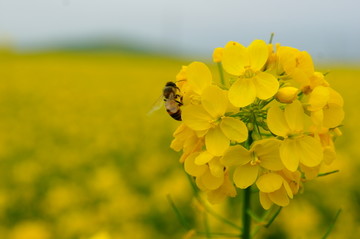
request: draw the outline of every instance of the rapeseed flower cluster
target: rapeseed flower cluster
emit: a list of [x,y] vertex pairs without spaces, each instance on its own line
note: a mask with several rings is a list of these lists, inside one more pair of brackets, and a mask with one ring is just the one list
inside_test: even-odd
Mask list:
[[325,79],[325,74],[315,71],[311,56],[307,52],[284,46],[268,44],[261,40],[255,40],[247,47],[235,42],[230,42],[224,47],[214,49],[213,59],[225,73],[219,84],[215,82],[209,69],[204,63],[194,62],[187,66],[183,66],[176,78],[176,82],[183,100],[182,113],[182,123],[175,132],[171,147],[177,151],[183,151],[180,162],[184,163],[185,172],[194,177],[199,189],[207,193],[208,200],[214,204],[228,197],[235,197],[237,188],[244,189],[254,185],[258,188],[260,202],[264,209],[269,209],[272,205],[287,206],[292,198],[303,188],[303,183],[316,177],[324,164],[330,164],[336,157],[334,139],[341,134],[339,128],[344,117],[343,100],[340,94],[333,89]]

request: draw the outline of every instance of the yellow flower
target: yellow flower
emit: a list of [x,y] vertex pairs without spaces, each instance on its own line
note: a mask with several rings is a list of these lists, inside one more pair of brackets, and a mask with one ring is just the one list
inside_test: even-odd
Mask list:
[[300,165],[301,170],[304,174],[306,180],[311,180],[317,177],[319,173],[320,169],[320,165],[313,167],[308,167],[304,165]]
[[184,166],[185,171],[192,176],[196,177],[196,183],[198,187],[203,191],[207,191],[214,190],[218,189],[224,182],[224,166],[220,162],[220,157],[214,157],[209,161],[205,164],[200,165],[196,163],[196,159],[202,154],[199,152],[195,152],[185,159]]
[[336,158],[336,153],[333,139],[336,134],[337,128],[333,130],[329,130],[328,128],[323,127],[321,128],[317,127],[313,127],[312,132],[313,130],[314,136],[318,138],[321,143],[323,148],[324,158],[324,162],[328,165],[332,163]]
[[284,139],[280,147],[280,157],[285,167],[289,170],[293,172],[297,170],[299,162],[309,167],[314,167],[319,165],[323,158],[322,147],[320,142],[311,136],[305,134],[305,116],[302,105],[299,101],[294,101],[293,103],[286,106],[284,111],[277,107],[271,107],[268,112],[267,121],[269,129],[274,134],[283,137]]
[[310,78],[310,89],[313,89],[318,86],[324,86],[328,87],[329,85],[329,83],[325,80],[324,75],[320,72],[314,72],[314,73]]
[[310,79],[314,74],[314,68],[312,59],[310,55],[306,51],[302,51],[302,52],[297,49],[284,46],[279,47],[277,52],[279,59],[279,61],[287,75],[288,75],[294,80],[300,84],[300,88],[310,85]]
[[232,85],[229,90],[229,99],[232,104],[237,107],[243,107],[253,103],[257,96],[259,99],[267,99],[275,95],[279,87],[279,84],[276,78],[271,74],[261,71],[268,59],[269,53],[268,47],[264,41],[260,40],[255,40],[246,48],[240,44],[233,44],[225,48],[223,54],[223,59],[222,63],[225,71],[230,74],[238,77],[236,81]]
[[297,97],[297,95],[299,91],[297,88],[293,87],[282,87],[284,88],[280,88],[276,95],[276,99],[280,102],[285,103],[292,103]]
[[256,180],[262,168],[276,171],[280,170],[284,167],[281,162],[279,152],[279,148],[281,141],[271,138],[272,139],[267,139],[256,141],[249,150],[240,145],[233,146],[225,153],[221,161],[226,167],[236,166],[233,176],[233,180],[237,187],[244,189],[252,185]]
[[340,94],[331,88],[323,86],[316,86],[313,90],[309,95],[307,111],[308,109],[311,113],[311,118],[314,124],[319,127],[323,126],[327,128],[334,128],[340,125],[344,117],[343,104],[343,100]]
[[173,150],[178,151],[183,150],[183,153],[179,161],[182,163],[185,161],[186,157],[188,157],[191,153],[195,152],[200,151],[204,144],[203,139],[198,137],[195,132],[182,123],[176,130],[173,134],[174,138],[170,146]]
[[212,84],[212,76],[210,71],[208,67],[204,63],[200,62],[193,62],[187,66],[183,66],[179,73],[177,74],[176,79],[176,83],[180,90],[180,92],[183,97],[183,105],[192,104],[199,104],[201,94],[204,89]]
[[259,189],[260,202],[263,208],[267,210],[271,207],[273,203],[280,206],[284,207],[288,205],[290,200],[288,199],[291,198],[292,200],[293,196],[292,190],[287,181],[283,177],[276,173],[268,173],[263,175],[257,180],[256,184]]
[[227,172],[224,177],[224,181],[222,185],[217,189],[207,192],[207,197],[210,203],[214,204],[222,202],[226,197],[235,197],[236,195],[236,190],[233,184],[229,178],[229,176]]
[[242,142],[246,140],[248,135],[246,126],[241,120],[231,117],[226,117],[225,114],[228,104],[228,100],[225,91],[214,85],[212,85],[203,90],[201,97],[201,105],[189,105],[183,107],[182,115],[183,123],[193,130],[198,131],[203,131],[205,136],[205,143],[207,151],[216,156],[221,156],[229,148],[230,140],[238,142]]
[[302,187],[301,174],[299,171],[292,172],[286,169],[284,169],[282,170],[277,172],[278,174],[282,176],[284,180],[286,180],[290,187],[294,196],[295,195],[299,192],[300,187]]
[[222,61],[223,53],[224,48],[218,47],[220,48],[215,48],[213,54],[213,61],[217,63],[221,62]]

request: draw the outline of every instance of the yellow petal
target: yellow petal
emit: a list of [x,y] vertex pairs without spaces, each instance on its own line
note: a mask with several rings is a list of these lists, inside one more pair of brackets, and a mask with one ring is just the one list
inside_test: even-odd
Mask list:
[[198,165],[202,165],[207,163],[213,159],[215,157],[207,151],[204,151],[200,153],[195,159],[195,164]]
[[268,139],[266,139],[257,141],[253,144],[252,148],[260,161],[260,165],[265,168],[271,170],[276,171],[280,170],[284,168],[284,166],[281,161],[280,156],[280,145],[282,141],[272,138]]
[[308,52],[304,51],[303,51],[299,53],[297,57],[297,62],[298,68],[299,68],[308,76],[312,76],[314,72],[314,67],[313,62],[311,56]]
[[323,109],[324,118],[323,123],[324,127],[330,128],[334,128],[340,125],[342,122],[344,118],[344,114],[345,114],[343,109],[341,106],[334,104],[328,104],[328,106]]
[[273,106],[268,110],[267,121],[268,126],[271,132],[275,134],[276,135],[286,137],[289,132],[290,132],[290,128],[289,128],[285,119],[284,112],[277,106]]
[[305,178],[306,180],[310,180],[315,179],[318,175],[320,168],[320,166],[312,167],[308,167],[304,165],[300,164],[301,171],[305,174]]
[[304,111],[301,103],[297,100],[292,103],[286,106],[284,113],[287,124],[293,133],[294,132],[298,132],[303,130],[304,128]]
[[208,165],[209,165],[209,169],[211,174],[216,177],[223,177],[224,175],[224,165],[220,163],[220,162],[219,158],[214,158],[214,159],[210,161]]
[[252,78],[239,78],[230,88],[228,94],[229,100],[234,106],[239,107],[244,107],[254,102],[254,101],[256,97],[256,89],[254,84]]
[[329,147],[325,147],[324,150],[324,162],[329,165],[335,160],[337,156],[336,157],[336,153],[334,149],[334,148]]
[[195,158],[200,154],[198,153],[193,153],[185,159],[184,166],[185,171],[189,174],[196,177],[200,176],[205,173],[205,172],[207,169],[207,165],[196,165],[195,162]]
[[323,122],[324,116],[323,110],[317,110],[319,111],[315,111],[311,112],[311,119],[313,123],[317,126],[321,126]]
[[268,173],[259,177],[256,183],[257,186],[261,192],[268,193],[273,192],[277,190],[282,186],[283,182],[283,178],[279,175],[275,173]]
[[242,146],[241,145],[237,145],[231,147],[226,151],[224,155],[221,159],[221,161],[224,165],[229,167],[234,166],[242,165],[246,164],[252,160],[252,157],[250,152]]
[[235,197],[236,195],[236,190],[233,184],[230,180],[228,176],[224,177],[224,182],[218,189],[214,190],[208,192],[207,195],[209,202],[213,204],[222,202],[227,196],[231,197]]
[[284,87],[280,89],[279,89],[276,95],[276,99],[281,102],[284,103],[292,103],[297,97],[297,95],[299,91],[300,90],[294,87]]
[[201,101],[202,105],[207,112],[215,119],[220,117],[224,115],[226,109],[228,104],[228,100],[225,91],[214,85],[209,86],[203,90],[203,92],[201,96]]
[[210,128],[211,126],[210,122],[213,120],[211,116],[208,113],[202,106],[198,105],[189,105],[184,107],[183,106],[182,115],[182,119],[185,125],[194,130],[206,130]]
[[262,207],[266,210],[270,209],[270,208],[273,204],[269,197],[267,193],[264,193],[260,191],[259,194],[260,204],[261,202]]
[[287,169],[293,172],[297,170],[299,163],[301,155],[299,151],[299,147],[297,143],[297,140],[293,139],[285,139],[281,145],[280,146],[280,157],[282,162]]
[[273,96],[277,93],[279,87],[279,83],[277,79],[272,75],[268,73],[264,72],[258,72],[255,76],[253,80],[255,88],[256,88],[256,94],[258,98],[263,99],[267,99]]
[[280,206],[284,207],[288,205],[290,200],[289,199],[286,191],[283,186],[280,189],[268,194],[271,201],[276,204]]
[[284,179],[283,184],[284,188],[288,196],[292,199],[293,198],[293,194],[291,189],[287,181],[285,180]]
[[231,45],[226,47],[223,52],[223,56],[222,63],[224,70],[228,73],[232,75],[239,76],[244,72],[244,67],[248,65],[249,65],[249,59],[248,55],[247,50],[245,47],[240,44],[234,44],[236,45]]
[[230,41],[225,45],[225,49],[226,48],[233,46],[240,46],[245,47],[243,46],[239,43],[234,41]]
[[310,167],[314,167],[318,165],[319,165],[323,158],[323,152],[322,147],[320,142],[314,138],[310,136],[305,136],[297,140],[298,142],[298,150],[297,150],[300,155],[300,162],[306,166]]
[[217,63],[221,62],[222,60],[223,52],[224,48],[218,47],[220,48],[215,48],[212,56],[213,57],[213,61]]
[[199,179],[204,187],[209,190],[214,190],[218,188],[223,184],[224,179],[223,175],[222,177],[216,177],[210,173],[210,170],[207,170],[204,174],[199,177]]
[[277,52],[279,59],[280,64],[284,67],[283,68],[287,74],[291,74],[295,70],[296,64],[296,57],[299,52],[299,50],[294,48],[284,46],[280,46],[277,50]]
[[204,63],[200,62],[193,62],[188,66],[186,71],[187,75],[187,79],[190,86],[192,90],[196,93],[200,95],[204,89],[212,83],[212,77],[211,73],[209,69]]
[[248,137],[248,131],[246,126],[241,120],[230,117],[225,117],[221,119],[220,127],[225,136],[231,140],[233,140],[239,142],[244,142]]
[[297,68],[296,67],[292,73],[291,72],[291,77],[295,82],[299,83],[299,87],[302,88],[306,87],[306,86],[310,85],[310,79],[308,75],[303,71]]
[[337,105],[341,107],[343,107],[344,102],[342,97],[338,92],[337,93],[334,89],[330,88],[329,89],[330,94],[328,103],[330,104],[334,104]]
[[257,165],[253,166],[249,164],[245,164],[247,165],[239,166],[234,170],[233,180],[235,184],[238,188],[244,189],[250,186],[256,181],[258,174],[259,167]]
[[204,186],[206,185],[203,185],[201,178],[202,177],[196,177],[195,182],[197,187],[202,191],[207,191],[208,189]]
[[248,46],[248,50],[250,61],[250,65],[252,70],[257,71],[261,69],[267,61],[269,53],[267,44],[262,40],[255,40]]
[[205,142],[206,148],[209,152],[215,156],[222,156],[229,147],[230,143],[230,141],[222,132],[219,127],[214,127],[216,128],[211,128],[208,132],[205,137]]
[[317,86],[311,93],[309,99],[308,104],[310,104],[308,108],[306,108],[310,111],[317,111],[323,109],[323,108],[327,103],[329,99],[330,95],[329,88],[327,87],[321,86]]

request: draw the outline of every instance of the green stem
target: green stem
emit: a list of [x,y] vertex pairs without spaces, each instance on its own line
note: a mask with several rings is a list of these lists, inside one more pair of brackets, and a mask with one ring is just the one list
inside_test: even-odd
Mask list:
[[274,35],[274,33],[271,33],[270,40],[269,39],[269,44],[272,44],[273,39]]
[[251,221],[251,217],[248,212],[248,211],[250,208],[251,191],[251,187],[249,187],[244,190],[243,201],[243,213],[242,211],[243,228],[242,239],[250,239],[250,233]]
[[204,221],[204,225],[206,236],[208,239],[212,238],[211,237],[210,227],[209,226],[207,214],[205,211],[203,214]]
[[267,228],[269,228],[273,222],[274,221],[281,211],[282,207],[279,207],[275,213],[269,220],[267,224],[264,226]]
[[225,83],[223,71],[222,64],[223,63],[219,62],[217,63],[220,77],[220,81],[223,87],[224,86],[225,88]]
[[342,210],[341,207],[337,212],[333,220],[328,229],[322,238],[322,239],[326,239],[328,237],[332,230]]
[[339,172],[339,170],[335,170],[333,171],[332,171],[324,173],[318,174],[318,177],[326,176],[331,174]]
[[192,178],[190,175],[186,174],[187,177],[193,190],[195,196],[197,200],[204,208],[208,214],[209,214],[218,220],[223,222],[223,223],[227,224],[232,227],[238,230],[242,231],[242,228],[234,223],[218,214],[209,207],[206,204],[199,195],[198,190],[192,179]]
[[[215,237],[220,237],[224,238],[222,237],[236,238],[241,237],[241,235],[233,233],[227,233],[215,232],[210,234],[212,235],[210,236]],[[201,237],[202,237],[206,236],[206,232],[197,232],[197,235]]]

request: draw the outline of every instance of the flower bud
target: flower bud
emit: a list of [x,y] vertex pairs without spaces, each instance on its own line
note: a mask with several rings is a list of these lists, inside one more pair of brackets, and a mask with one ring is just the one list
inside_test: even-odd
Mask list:
[[299,90],[297,88],[293,87],[284,87],[280,89],[279,90],[277,94],[276,93],[276,98],[279,102],[286,103],[292,103],[297,97],[298,92]]
[[217,63],[221,62],[223,57],[223,52],[224,48],[218,47],[220,48],[215,48],[213,54],[213,61]]

